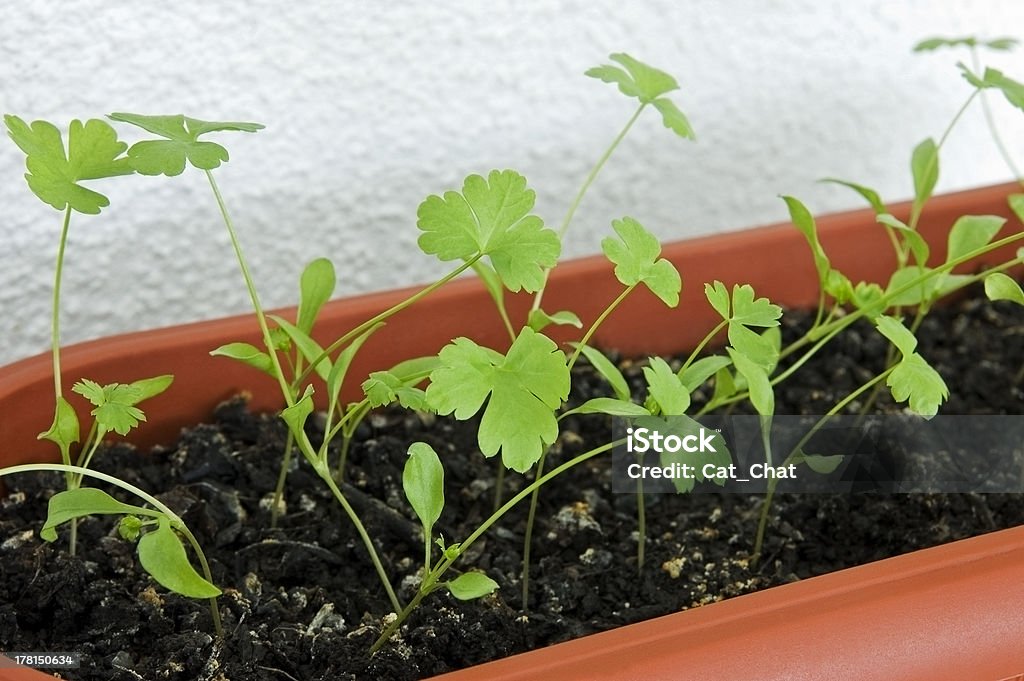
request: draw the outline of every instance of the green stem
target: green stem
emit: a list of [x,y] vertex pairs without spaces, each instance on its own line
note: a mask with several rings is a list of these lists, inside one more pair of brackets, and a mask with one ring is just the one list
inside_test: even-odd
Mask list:
[[[532,537],[539,498],[540,487],[532,492],[524,536],[522,572],[522,611],[527,612],[529,605],[528,599],[532,545]],[[548,451],[546,448],[537,463],[535,479],[539,479],[543,474],[544,465]]]
[[335,482],[327,465],[316,467],[318,475],[326,482],[335,498],[342,506],[346,514],[355,527],[364,545],[368,550],[372,562],[390,600],[395,612],[401,612],[403,608],[393,589],[372,541],[358,516]]
[[616,299],[609,304],[606,308],[599,316],[588,330],[582,339],[576,345],[574,352],[570,358],[568,365],[570,371],[582,352],[582,347],[586,345],[598,328],[611,313],[629,294],[635,288],[637,284],[632,284],[624,289]]
[[[65,211],[59,243],[55,271],[52,305],[51,322],[51,345],[55,398],[59,399],[63,396],[62,387],[60,347],[60,302],[63,266],[66,246],[68,237],[72,209],[69,204]],[[64,464],[70,465],[69,459],[65,459]]]
[[211,171],[205,170],[205,174],[213,192],[229,235],[232,246],[254,309],[267,351],[272,364],[273,372],[279,384],[281,392],[285,399],[288,407],[294,406],[294,398],[284,375],[271,335],[264,311],[260,302],[250,271],[234,226],[220,191]]
[[[862,385],[834,405],[832,409],[814,424],[810,430],[800,439],[783,462],[783,466],[789,465],[810,439],[826,422],[829,418],[837,414],[860,395],[877,385],[891,373],[894,367],[890,367]],[[761,510],[751,564],[756,565],[760,559],[763,545],[769,511],[778,482],[777,478],[769,478],[766,495]]]
[[460,544],[460,549],[456,555],[446,556],[440,560],[437,566],[429,573],[413,601],[388,625],[371,648],[371,653],[376,652],[394,634],[436,582],[458,559],[478,539],[496,522],[521,501],[552,479],[571,468],[613,448],[623,444],[627,441],[623,438],[585,452],[558,466],[523,489],[490,516]]
[[276,529],[283,504],[284,489],[293,456],[295,442],[294,436],[289,428],[286,440],[285,449],[273,495],[271,514],[271,527]]
[[[1024,178],[1007,149],[1001,137],[998,132],[986,92],[981,92],[980,99],[983,112],[987,126],[999,153],[1016,180],[1020,184],[1024,187]],[[976,48],[972,45],[971,50],[972,65],[975,73],[979,73],[981,70],[980,62]]]
[[[566,233],[578,208],[591,185],[616,149],[628,133],[647,105],[643,103],[637,109],[591,170],[570,206],[558,230],[559,240],[563,240]],[[536,310],[540,308],[550,271],[546,270],[544,274],[543,282],[534,299],[532,309]]]
[[427,286],[411,296],[356,327],[328,346],[303,372],[295,381],[300,384],[307,380],[314,367],[346,343],[362,334],[366,330],[410,306],[441,287],[467,270],[482,257],[483,253],[478,253],[440,279]]
[[728,321],[724,320],[717,325],[705,336],[692,352],[682,366],[680,372],[685,371],[695,360],[703,349],[718,333],[728,325]]
[[[98,479],[120,488],[145,501],[166,516],[173,527],[184,535],[196,554],[206,580],[213,585],[213,578],[205,555],[195,537],[181,518],[168,507],[153,496],[141,489],[129,483],[104,473],[81,467],[62,464],[36,463],[12,466],[0,469],[0,477],[7,475],[27,472],[56,471],[80,477],[86,476]],[[216,597],[209,599],[211,614],[218,639],[223,637],[223,630]]]

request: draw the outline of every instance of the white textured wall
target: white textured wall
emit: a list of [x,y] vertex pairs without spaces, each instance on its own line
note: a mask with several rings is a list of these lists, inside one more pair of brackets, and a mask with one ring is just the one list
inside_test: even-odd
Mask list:
[[[556,223],[589,167],[633,109],[613,88],[580,75],[615,51],[624,51],[675,74],[683,88],[677,97],[700,136],[696,145],[674,139],[651,114],[644,118],[593,189],[570,236],[569,256],[595,252],[611,218],[630,213],[665,239],[777,221],[786,217],[778,193],[797,194],[818,213],[861,205],[855,196],[814,182],[829,174],[873,184],[891,201],[909,196],[909,149],[927,135],[938,135],[968,92],[954,70],[955,52],[910,55],[910,46],[927,35],[969,33],[1024,36],[1024,3],[1019,0],[806,0],[479,2],[206,2],[184,0],[173,3],[63,1],[8,3],[0,30],[0,110],[31,119],[89,118],[116,110],[262,121],[268,128],[257,135],[224,134],[232,159],[218,174],[267,305],[293,303],[296,276],[307,259],[326,254],[338,262],[343,293],[361,292],[428,280],[444,269],[416,251],[415,209],[427,194],[458,187],[465,174],[510,166],[524,173],[538,193],[538,212]],[[245,311],[248,303],[203,176],[192,171],[179,179],[129,177],[101,183],[113,204],[99,217],[75,217],[67,259],[64,341]],[[8,139],[0,140],[0,301],[3,323],[0,363],[46,350],[51,273],[61,215],[32,197],[22,180],[23,156]],[[980,109],[970,113],[947,145],[940,191],[1010,179],[986,135]],[[995,108],[1014,149],[1024,158],[1024,118],[1000,100]],[[1024,79],[1024,49],[988,61]]]

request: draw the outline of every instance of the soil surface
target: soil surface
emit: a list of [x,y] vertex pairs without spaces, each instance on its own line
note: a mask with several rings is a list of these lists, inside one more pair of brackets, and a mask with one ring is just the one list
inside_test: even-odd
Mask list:
[[[493,596],[463,603],[440,591],[427,598],[397,637],[373,658],[367,653],[391,608],[358,537],[326,487],[303,461],[289,476],[286,516],[272,530],[268,508],[286,435],[277,417],[249,413],[241,399],[220,406],[210,423],[184,432],[178,442],[144,455],[120,444],[99,455],[93,465],[154,493],[179,513],[197,536],[226,595],[218,599],[227,636],[215,641],[207,603],[177,596],[156,585],[138,566],[134,546],[120,538],[111,517],[92,517],[80,522],[78,556],[67,555],[67,527],[52,545],[37,538],[49,497],[64,485],[59,475],[24,475],[11,478],[0,508],[0,649],[10,651],[70,651],[82,654],[82,669],[56,672],[62,678],[113,681],[147,679],[202,680],[417,679],[764,588],[962,538],[1024,523],[1024,494],[809,495],[780,497],[773,506],[763,561],[752,568],[749,558],[762,498],[738,495],[663,495],[648,497],[646,560],[638,575],[636,496],[610,493],[609,462],[600,456],[561,476],[541,493],[534,539],[528,610],[520,600],[525,506],[518,507],[468,551],[459,565],[483,570],[502,586]],[[446,474],[446,508],[436,529],[450,542],[465,537],[492,511],[496,466],[477,452],[472,424],[387,409],[370,416],[357,434],[345,473],[346,490],[380,547],[382,558],[403,602],[410,600],[423,551],[417,523],[402,494],[401,473],[410,441],[425,440],[441,454]],[[942,414],[1024,413],[1024,314],[1020,307],[971,300],[933,313],[919,333],[921,353],[943,374],[952,394]],[[826,359],[814,359],[778,391],[778,413],[824,413],[834,402],[880,370],[886,342],[869,327],[855,326],[838,339]],[[609,423],[603,416],[567,418],[552,463],[609,441]],[[607,392],[602,380],[579,366],[573,400]],[[512,472],[505,477],[505,498],[527,482]],[[621,362],[639,392],[641,363]],[[784,334],[792,339],[806,321],[787,321]],[[893,409],[885,396],[879,407]]]

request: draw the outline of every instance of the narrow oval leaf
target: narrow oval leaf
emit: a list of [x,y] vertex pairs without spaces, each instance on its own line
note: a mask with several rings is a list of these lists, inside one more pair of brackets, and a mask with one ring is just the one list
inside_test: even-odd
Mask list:
[[993,301],[1004,300],[1015,302],[1024,306],[1024,292],[1019,284],[1010,277],[1002,273],[994,273],[987,276],[984,281],[985,291],[988,298]]
[[683,384],[691,393],[703,384],[721,369],[731,364],[731,359],[720,355],[711,355],[698,360],[678,373],[680,379]]
[[297,313],[296,326],[307,334],[311,333],[315,321],[322,307],[333,295],[336,284],[335,268],[330,260],[326,258],[319,258],[310,262],[304,270],[300,278],[300,302]]
[[1005,218],[990,215],[982,216],[973,216],[967,215],[957,219],[950,231],[948,238],[947,263],[972,253],[987,246],[1006,222]]
[[39,434],[36,439],[47,439],[58,445],[62,452],[66,454],[74,443],[78,442],[80,437],[79,422],[77,415],[72,406],[62,396],[56,399],[54,419],[49,429]]
[[[323,355],[323,348],[305,332],[281,317],[274,315],[268,315],[288,336],[296,346],[304,358],[311,363]],[[314,369],[318,376],[326,382],[334,365],[328,358],[324,357],[315,365]]]
[[161,517],[158,528],[142,536],[138,543],[138,553],[140,562],[144,569],[160,584],[171,591],[192,598],[212,598],[221,595],[221,590],[199,575],[188,560],[183,545],[165,517]]
[[939,166],[938,149],[933,139],[929,138],[920,143],[913,151],[911,162],[916,204],[921,205],[931,196],[939,176]]
[[385,325],[384,322],[378,322],[354,339],[338,356],[326,380],[329,397],[332,403],[336,403],[341,391],[348,368],[361,347],[370,336]]
[[160,516],[159,512],[123,503],[101,490],[95,488],[83,487],[60,492],[49,498],[47,519],[40,532],[41,538],[46,541],[54,541],[57,537],[55,528],[61,524],[70,520],[90,515],[135,515]]
[[235,342],[221,346],[209,353],[213,356],[221,356],[234,359],[273,376],[273,369],[272,362],[268,354],[248,343],[240,342]]
[[480,572],[468,572],[446,583],[448,589],[454,597],[460,600],[471,600],[488,595],[500,587],[497,583],[486,575]]
[[[794,197],[790,196],[782,196],[786,204],[793,224],[804,236],[811,250],[820,283],[823,285],[831,268],[830,261],[819,241],[815,220],[804,204]],[[723,317],[729,317],[726,312]]]
[[631,402],[613,398],[600,397],[591,399],[576,408],[563,413],[559,416],[560,420],[570,415],[577,414],[590,414],[599,413],[614,416],[628,417],[649,416],[651,412],[642,406]]
[[762,366],[729,346],[727,350],[737,370],[747,381],[751,404],[760,415],[768,417],[773,416],[775,409],[775,396],[768,375]]
[[424,535],[428,540],[432,533],[433,526],[439,518],[444,506],[444,470],[439,458],[434,449],[428,444],[421,442],[415,442],[408,448],[408,458],[403,469],[403,489],[408,500],[424,528]]
[[630,401],[631,393],[628,385],[620,370],[602,352],[588,345],[580,345],[572,342],[573,347],[580,347],[581,353],[609,384],[615,396],[622,401]]
[[819,474],[826,475],[835,471],[844,459],[844,455],[823,455],[807,454],[801,451],[793,462],[796,463],[805,463],[813,471]]

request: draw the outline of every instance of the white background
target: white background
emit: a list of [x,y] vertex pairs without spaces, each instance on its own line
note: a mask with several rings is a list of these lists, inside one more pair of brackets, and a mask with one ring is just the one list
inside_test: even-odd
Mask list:
[[[341,295],[427,281],[447,269],[416,251],[415,207],[429,194],[460,187],[465,174],[512,167],[526,175],[538,196],[537,213],[557,225],[586,172],[630,115],[634,106],[611,87],[581,75],[620,50],[674,74],[683,88],[673,96],[698,131],[696,144],[674,138],[650,111],[640,122],[593,188],[568,238],[567,256],[595,253],[613,218],[631,214],[665,240],[779,221],[786,217],[779,193],[797,195],[818,214],[863,205],[857,196],[815,181],[831,175],[870,184],[892,202],[910,195],[909,154],[916,142],[941,133],[970,91],[953,66],[966,51],[911,55],[912,44],[931,35],[1024,36],[1024,3],[1019,0],[792,1],[710,0],[400,3],[254,0],[218,3],[184,0],[174,3],[64,2],[9,3],[0,28],[0,111],[60,123],[117,111],[184,113],[198,118],[259,121],[268,127],[257,135],[222,134],[232,160],[217,172],[267,306],[294,303],[297,276],[308,259],[326,254],[338,264]],[[118,178],[92,184],[112,200],[100,217],[75,216],[67,258],[64,342],[246,311],[248,302],[208,185],[197,170],[176,178]],[[36,200],[23,183],[24,156],[8,139],[0,140],[0,363],[47,350],[52,270],[62,214]],[[944,148],[940,192],[1011,179],[992,145],[979,108],[969,112]],[[1010,147],[1024,158],[1024,117],[1000,98],[991,100]],[[1024,80],[1024,51],[985,55],[985,62]]]

